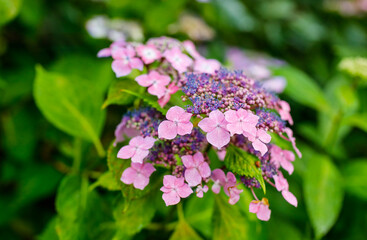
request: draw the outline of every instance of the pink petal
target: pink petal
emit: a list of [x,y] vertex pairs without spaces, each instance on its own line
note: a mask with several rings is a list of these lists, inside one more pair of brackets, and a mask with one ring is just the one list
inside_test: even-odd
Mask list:
[[122,175],[120,180],[124,183],[127,184],[132,184],[134,181],[137,175],[137,174],[136,170],[130,167],[126,169],[125,169]]
[[196,186],[200,184],[202,180],[202,178],[199,172],[196,168],[187,168],[184,173],[184,176],[186,181],[189,185],[190,186]]
[[282,194],[285,200],[292,205],[296,207],[297,207],[298,203],[297,198],[290,192],[286,190],[285,190],[281,192],[283,193]]
[[193,128],[193,124],[190,122],[186,123],[178,123],[177,126],[177,132],[180,136],[181,135],[191,134]]
[[216,124],[212,119],[208,118],[205,118],[199,122],[198,125],[204,132],[209,132],[213,131],[216,126]]
[[217,168],[219,169],[214,169],[211,176],[214,181],[220,180],[219,181],[222,186],[223,185],[224,185],[226,181],[226,177],[224,172],[222,171],[224,170]]
[[128,159],[132,157],[132,155],[133,157],[136,151],[136,148],[129,145],[122,147],[119,151],[117,155],[118,158],[124,159]]
[[257,139],[253,142],[252,143],[253,148],[257,151],[260,151],[262,157],[268,150],[268,149],[266,145],[258,139]]
[[234,186],[235,185],[237,180],[235,176],[232,172],[228,172],[227,175],[227,182]]
[[[235,122],[237,123],[231,123],[227,124],[226,128],[227,128],[228,131],[230,131],[232,137],[235,134],[241,134],[243,133],[242,124],[239,122]],[[256,131],[256,128],[255,129]]]
[[141,163],[143,163],[144,158],[148,156],[149,152],[149,150],[140,149],[138,148],[135,153],[135,154],[131,159],[132,162]]
[[178,177],[180,178],[175,178],[175,180],[174,184],[176,188],[179,187],[183,186],[185,184],[184,181],[184,177]]
[[293,161],[295,160],[295,156],[293,152],[287,150],[283,150],[283,154],[285,158],[289,161]]
[[159,138],[168,139],[170,140],[175,138],[177,135],[177,126],[174,122],[166,120],[161,123],[160,124],[158,128],[158,134]]
[[97,57],[101,58],[102,57],[110,57],[111,55],[111,50],[108,48],[103,48],[105,49],[101,49],[97,54]]
[[242,189],[239,189],[235,187],[234,187],[230,189],[229,194],[230,192],[229,197],[230,195],[229,202],[232,206],[233,205],[239,201],[240,197],[240,193],[244,192],[243,191]]
[[148,76],[150,75],[144,74],[142,75],[141,75],[135,78],[135,79],[138,83],[140,85],[144,87],[147,87],[152,85],[153,84],[153,80]]
[[285,78],[278,76],[271,78],[264,81],[263,82],[262,87],[269,91],[273,92],[278,93],[278,94],[283,92],[287,84],[287,82]]
[[135,51],[133,47],[129,45],[125,48],[125,52],[126,56],[133,57],[135,56]]
[[238,115],[237,117],[237,112],[233,110],[229,110],[224,113],[225,114],[225,118],[227,122],[232,123],[237,123],[239,119]]
[[165,87],[160,85],[154,84],[148,88],[148,92],[152,95],[157,96],[159,98],[163,97],[165,95],[166,89]]
[[273,178],[275,182],[276,189],[279,191],[288,190],[289,186],[288,182],[287,181],[283,176],[281,172],[278,172],[278,175],[274,175]]
[[145,141],[144,137],[140,136],[135,136],[137,137],[132,138],[129,143],[129,145],[136,147],[140,147],[141,145],[145,143]]
[[193,42],[189,40],[187,40],[183,42],[183,45],[185,49],[192,57],[196,59],[197,58],[201,58],[201,56],[197,51]]
[[121,47],[115,47],[111,49],[111,54],[113,59],[117,60],[121,59],[120,60],[126,56],[125,48]]
[[260,140],[264,143],[269,143],[271,140],[271,136],[265,131],[261,129],[260,128],[257,132],[257,135]]
[[260,203],[261,202],[257,201],[254,200],[250,202],[249,208],[249,212],[253,213],[257,213],[259,211]]
[[172,191],[172,189],[171,188],[167,188],[163,186],[159,189],[163,192],[166,193],[168,193]]
[[257,218],[260,220],[264,221],[268,221],[270,219],[271,211],[269,208],[269,206],[264,204],[260,204],[259,210],[258,210],[257,214]]
[[167,112],[166,117],[168,120],[174,121],[178,121],[176,122],[180,121],[181,115],[183,115],[185,112],[185,110],[178,106],[173,106],[175,107],[171,107]]
[[185,184],[184,185],[178,188],[177,187],[177,191],[178,195],[182,198],[185,198],[189,196],[192,192],[193,194],[193,190],[188,186],[190,185]]
[[153,165],[149,163],[145,163],[142,168],[141,170],[141,174],[143,174],[145,176],[149,178],[154,171],[156,171],[156,170],[153,166]]
[[204,157],[202,153],[200,152],[198,152],[193,155],[193,160],[195,164],[195,166],[199,166],[203,161],[204,163]]
[[196,191],[196,196],[200,198],[202,198],[204,194],[203,191],[197,190]]
[[219,149],[228,144],[230,140],[230,133],[226,130],[220,127],[216,127],[215,129],[208,133],[207,133],[206,137],[208,142]]
[[293,173],[294,169],[294,168],[293,164],[289,161],[284,159],[285,160],[280,161],[280,166],[281,164],[282,168],[286,170],[289,174],[290,176]]
[[193,157],[190,155],[184,155],[186,156],[182,156],[181,158],[183,165],[187,168],[193,168],[197,166],[194,163]]
[[171,191],[167,193],[163,193],[162,197],[165,202],[166,206],[178,204],[180,202],[180,198],[176,191]]
[[221,186],[220,184],[216,183],[215,182],[212,186],[212,191],[217,194],[220,192]]
[[175,183],[176,177],[171,175],[165,175],[163,179],[163,183],[165,187],[172,188],[176,187],[175,186]]
[[158,98],[158,103],[162,108],[169,102],[171,94],[166,90],[166,92],[164,96],[159,99]]
[[143,69],[144,65],[142,61],[138,58],[133,58],[131,59],[129,64],[131,68],[140,70],[141,72]]
[[153,147],[156,140],[157,139],[155,139],[152,137],[145,137],[144,140],[139,146],[140,149],[144,149],[147,150]]
[[115,72],[116,76],[116,77],[120,77],[124,76],[129,75],[131,71],[131,67],[127,64],[125,64],[123,60],[114,60],[112,63],[112,70]]
[[222,123],[225,118],[224,114],[219,110],[214,110],[216,111],[211,111],[213,112],[209,113],[209,118],[213,120],[216,124],[218,124]]
[[225,158],[226,154],[226,150],[220,150],[222,151],[217,151],[217,153],[219,160],[223,161]]
[[147,177],[142,174],[137,174],[137,175],[133,183],[134,187],[138,189],[142,190],[148,185],[149,181],[149,177]]

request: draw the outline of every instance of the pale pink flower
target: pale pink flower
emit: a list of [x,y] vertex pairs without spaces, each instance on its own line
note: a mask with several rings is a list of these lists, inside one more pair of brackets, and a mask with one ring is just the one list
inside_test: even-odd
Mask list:
[[293,148],[300,159],[302,156],[302,154],[296,146],[296,139],[297,138],[293,137],[293,131],[289,128],[285,128],[285,130],[284,130],[286,133],[288,137],[288,139],[292,144]]
[[293,126],[293,120],[290,114],[290,105],[285,101],[281,100],[279,103],[280,108],[278,109],[281,119],[289,122],[291,126],[292,124]]
[[143,163],[143,159],[149,154],[149,149],[153,147],[154,143],[156,140],[154,138],[150,137],[146,137],[144,138],[140,136],[136,136],[130,140],[129,145],[122,147],[119,151],[117,155],[117,157],[123,159],[127,159],[131,158],[131,161],[134,162],[139,163]]
[[284,77],[276,76],[269,79],[262,81],[262,87],[269,91],[273,92],[278,93],[278,94],[283,92],[286,86],[287,82],[285,78]]
[[273,144],[270,150],[271,156],[271,162],[273,162],[278,169],[280,166],[287,171],[290,175],[293,173],[294,169],[294,167],[292,163],[291,162],[295,160],[295,156],[294,156],[293,152],[287,150],[283,150],[277,146]]
[[187,40],[183,42],[183,45],[186,51],[195,59],[202,58],[202,57],[197,51],[195,46],[193,42],[189,40]]
[[228,123],[227,128],[230,131],[231,135],[238,134],[244,134],[242,133],[249,134],[255,136],[257,131],[256,126],[258,122],[259,118],[259,117],[252,113],[251,111],[240,108],[236,111],[232,110],[228,110],[225,114],[225,118]]
[[194,71],[203,73],[214,74],[221,66],[221,65],[217,60],[213,59],[197,58],[194,64]]
[[135,79],[138,83],[140,85],[144,87],[149,87],[148,90],[149,93],[156,96],[160,98],[164,96],[166,91],[166,87],[164,86],[168,85],[171,80],[169,76],[164,75],[160,75],[158,72],[153,70],[148,73],[150,74],[144,74],[139,76]]
[[116,144],[123,141],[124,141],[125,137],[123,136],[126,136],[130,138],[139,135],[139,131],[135,129],[131,128],[127,128],[125,127],[126,123],[125,122],[121,122],[116,128],[115,132],[114,132],[116,140],[115,139],[114,146],[118,145]]
[[211,177],[214,182],[214,184],[212,186],[212,191],[217,194],[220,192],[221,186],[224,186],[227,180],[225,174],[222,169],[214,169],[212,172],[212,173]]
[[163,55],[167,60],[168,62],[172,64],[172,65],[177,71],[181,73],[185,72],[190,65],[192,65],[193,61],[191,58],[181,52],[181,51],[178,47],[174,47],[174,48],[165,51]]
[[135,48],[138,54],[141,58],[145,64],[149,64],[161,58],[161,54],[159,50],[153,45],[151,44],[147,44],[149,45],[141,45]]
[[184,184],[184,179],[183,177],[179,178],[176,177],[171,175],[165,175],[163,181],[164,186],[160,189],[163,193],[162,197],[165,202],[166,206],[173,205],[174,205],[180,202],[181,198],[185,198],[189,196],[193,192],[191,188],[185,183]]
[[289,190],[289,185],[287,181],[281,172],[278,172],[278,174],[273,176],[273,178],[275,182],[276,189],[281,192],[285,200],[296,207],[298,203],[296,198]]
[[240,197],[240,193],[244,192],[243,191],[243,189],[238,189],[238,188],[234,186],[229,188],[228,189],[229,194],[229,198],[228,202],[232,205],[236,204],[239,201]]
[[263,156],[268,150],[267,146],[265,145],[271,141],[271,137],[266,131],[262,129],[258,129],[255,137],[253,135],[249,135],[243,134],[248,137],[248,138],[252,143],[253,148],[257,151],[260,151],[261,155]]
[[164,96],[158,99],[158,104],[163,108],[169,101],[172,94],[176,93],[179,89],[179,87],[178,87],[173,83],[171,83],[165,91],[164,95],[162,95]]
[[190,186],[196,186],[200,184],[200,183],[211,175],[211,171],[208,163],[206,162],[205,162],[203,154],[200,152],[198,152],[192,156],[190,155],[186,155],[181,157],[183,165],[185,166],[184,176],[186,181],[189,185]]
[[212,171],[212,173],[211,177],[214,182],[213,186],[212,187],[212,191],[217,194],[220,192],[221,186],[222,186],[224,191],[229,198],[229,203],[233,205],[234,204],[238,201],[240,197],[239,194],[243,192],[243,190],[236,187],[236,184],[237,180],[235,176],[232,172],[228,172],[226,176],[222,169],[216,169]]
[[153,165],[149,163],[145,163],[141,164],[142,163],[136,163],[132,162],[130,167],[124,170],[124,171],[121,177],[121,181],[126,184],[132,184],[135,188],[143,190],[148,184],[150,175],[156,170],[153,166]]
[[118,48],[124,48],[126,46],[126,42],[124,40],[120,40],[112,43],[109,48],[105,48],[100,50],[97,54],[97,57],[101,58],[102,57],[108,57],[112,56],[112,51]]
[[202,198],[205,192],[206,193],[209,189],[210,188],[206,185],[203,186],[199,185],[198,187],[197,185],[196,191],[195,189],[197,197]]
[[112,50],[112,56],[114,60],[112,63],[112,68],[116,75],[116,77],[120,77],[125,76],[130,74],[132,69],[139,69],[141,72],[143,69],[143,63],[140,59],[135,57],[135,51],[133,47],[129,46],[125,47],[127,48],[117,48]]
[[199,122],[198,126],[205,132],[207,132],[207,133],[206,137],[208,142],[219,149],[228,144],[230,140],[230,134],[227,130],[226,125],[227,127],[227,122],[223,113],[219,110],[215,110],[210,113],[208,118],[205,118]]
[[190,121],[190,119],[192,115],[191,113],[187,113],[185,110],[180,107],[176,106],[170,108],[167,112],[166,117],[168,120],[161,122],[158,128],[158,134],[159,138],[168,139],[174,139],[177,135],[177,134],[182,136],[183,135],[190,134],[192,130],[193,126],[193,125]]
[[267,221],[270,219],[271,211],[269,208],[269,206],[268,199],[264,198],[261,201],[257,200],[252,200],[249,206],[249,212],[254,213],[256,213],[258,219],[263,221]]

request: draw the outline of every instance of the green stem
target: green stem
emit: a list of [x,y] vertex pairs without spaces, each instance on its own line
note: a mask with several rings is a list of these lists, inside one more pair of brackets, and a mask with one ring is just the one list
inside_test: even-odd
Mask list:
[[103,146],[99,138],[97,138],[97,139],[93,141],[95,147],[97,151],[98,156],[102,158],[105,157],[105,151]]
[[184,220],[184,218],[183,205],[181,201],[177,206],[177,208],[178,216],[179,220]]
[[74,141],[74,157],[72,169],[73,172],[78,174],[79,173],[80,173],[81,164],[82,156],[82,140],[79,138],[75,138]]

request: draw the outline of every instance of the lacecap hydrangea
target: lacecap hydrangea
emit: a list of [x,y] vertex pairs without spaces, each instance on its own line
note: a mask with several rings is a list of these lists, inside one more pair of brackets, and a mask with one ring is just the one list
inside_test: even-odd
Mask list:
[[[191,41],[182,42],[166,37],[149,39],[146,44],[123,42],[115,42],[108,48],[101,50],[97,56],[102,57],[113,56],[112,68],[117,77],[129,75],[132,69],[143,71],[134,80],[149,93],[157,97],[161,110],[150,107],[142,107],[128,111],[123,117],[115,132],[115,144],[128,139],[129,143],[119,150],[117,156],[122,161],[131,161],[131,166],[123,171],[121,181],[126,184],[132,184],[135,188],[143,190],[149,183],[150,176],[160,167],[166,168],[167,173],[163,178],[163,183],[160,189],[166,206],[178,204],[181,200],[195,194],[201,199],[210,188],[217,195],[222,189],[228,197],[229,204],[237,204],[244,187],[250,188],[254,198],[249,207],[249,211],[256,214],[259,219],[265,221],[269,220],[271,213],[268,199],[264,197],[260,200],[256,195],[254,189],[259,188],[265,189],[266,183],[280,192],[286,201],[297,207],[297,199],[290,191],[288,183],[281,170],[290,175],[294,169],[292,162],[296,159],[292,151],[283,149],[275,144],[271,136],[291,142],[296,155],[302,156],[296,145],[292,130],[287,126],[293,124],[289,104],[266,90],[254,79],[249,78],[241,71],[229,71],[222,67],[217,60],[207,59],[200,55]],[[178,92],[181,100],[173,106],[164,108],[170,101],[171,95]],[[214,150],[218,156],[209,158],[208,152]],[[214,162],[222,167],[213,169]]]

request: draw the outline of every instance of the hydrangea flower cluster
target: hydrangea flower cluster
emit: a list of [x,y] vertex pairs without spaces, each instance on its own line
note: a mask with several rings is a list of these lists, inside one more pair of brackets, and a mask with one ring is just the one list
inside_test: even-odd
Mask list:
[[[131,159],[131,166],[122,172],[121,181],[126,184],[133,184],[134,188],[143,189],[149,184],[149,178],[159,166],[167,169],[167,174],[163,177],[162,197],[166,205],[175,205],[195,192],[198,197],[203,197],[210,188],[217,194],[223,189],[228,198],[229,204],[236,204],[245,188],[249,188],[254,198],[249,207],[249,212],[256,213],[259,220],[268,221],[271,214],[268,198],[259,199],[253,190],[262,187],[267,183],[281,193],[285,200],[297,207],[297,199],[290,191],[288,182],[280,169],[284,169],[288,174],[293,174],[295,155],[292,151],[282,149],[271,141],[273,135],[277,135],[291,143],[297,155],[302,156],[296,146],[292,131],[286,124],[293,124],[289,104],[267,91],[257,82],[240,71],[229,71],[223,68],[211,68],[215,63],[200,57],[192,42],[181,43],[177,40],[166,38],[156,38],[148,41],[147,45],[125,43],[115,51],[115,44],[105,51],[109,51],[113,54],[119,53],[120,60],[114,58],[118,65],[127,67],[132,62],[140,62],[150,71],[137,77],[136,81],[141,85],[148,88],[148,92],[159,97],[158,102],[163,98],[158,93],[161,86],[173,85],[182,91],[182,105],[170,107],[165,115],[152,108],[143,108],[126,113],[115,131],[116,143],[123,141],[126,137],[130,138],[129,143],[120,149],[117,156],[121,159]],[[246,160],[234,168],[232,148],[244,154],[235,154],[239,158]],[[208,152],[210,148],[217,152],[218,158],[209,157]],[[212,169],[210,162],[218,161],[222,168]],[[206,66],[199,69],[198,64],[204,61]],[[117,70],[112,63],[113,70],[119,75]],[[151,52],[145,55],[141,51]],[[250,167],[253,172],[246,172]]]

